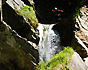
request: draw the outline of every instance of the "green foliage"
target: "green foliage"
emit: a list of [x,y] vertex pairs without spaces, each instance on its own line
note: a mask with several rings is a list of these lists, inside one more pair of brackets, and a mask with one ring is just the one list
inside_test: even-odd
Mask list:
[[76,9],[76,10],[73,16],[73,20],[75,21],[76,19],[80,14],[80,9]]
[[45,62],[43,62],[39,63],[39,64],[36,68],[36,70],[46,70],[46,66],[47,66]]
[[68,70],[66,69],[70,70],[70,67],[68,66],[69,60],[72,56],[73,52],[73,49],[70,47],[65,47],[63,51],[62,51],[58,54],[57,54],[52,58],[51,59],[49,63],[47,64],[44,62],[39,63],[38,68],[37,66],[37,70],[54,70],[58,68],[62,69],[63,70]]
[[31,21],[29,22],[33,25],[31,26],[37,27],[38,25],[38,18],[37,20],[36,15],[33,9],[33,7],[27,5],[25,6],[21,9],[16,11],[20,14],[18,15],[25,17]]
[[71,67],[67,66],[67,70],[70,70],[70,68]]

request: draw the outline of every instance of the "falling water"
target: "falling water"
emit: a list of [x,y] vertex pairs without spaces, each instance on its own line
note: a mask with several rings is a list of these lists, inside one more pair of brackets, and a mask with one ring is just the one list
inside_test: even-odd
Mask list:
[[39,24],[40,40],[39,43],[39,61],[42,62],[43,61],[48,62],[52,56],[56,54],[58,51],[59,53],[61,49],[60,44],[60,38],[59,33],[55,30],[52,29],[54,25],[55,24]]

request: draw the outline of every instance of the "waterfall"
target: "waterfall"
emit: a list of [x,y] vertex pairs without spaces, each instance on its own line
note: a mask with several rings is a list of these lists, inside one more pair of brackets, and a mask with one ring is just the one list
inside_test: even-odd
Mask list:
[[60,38],[59,33],[55,30],[52,29],[55,24],[39,24],[39,27],[38,27],[40,35],[39,48],[38,47],[39,55],[39,61],[42,62],[43,61],[48,62],[52,56],[54,56],[58,51],[59,53],[61,49],[60,44]]

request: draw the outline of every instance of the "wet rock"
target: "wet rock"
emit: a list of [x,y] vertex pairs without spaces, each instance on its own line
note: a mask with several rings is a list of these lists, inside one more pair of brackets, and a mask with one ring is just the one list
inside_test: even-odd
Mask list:
[[12,30],[9,26],[0,22],[0,70],[34,70],[34,66],[38,63],[38,51],[33,48],[33,46],[31,46],[28,42],[21,38],[14,32]]

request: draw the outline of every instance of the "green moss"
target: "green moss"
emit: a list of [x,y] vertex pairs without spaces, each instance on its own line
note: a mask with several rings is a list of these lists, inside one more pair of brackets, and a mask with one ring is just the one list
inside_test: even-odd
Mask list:
[[38,65],[36,70],[58,70],[56,69],[68,70],[66,69],[70,70],[70,67],[68,66],[69,60],[72,56],[73,54],[73,49],[70,47],[65,47],[63,51],[62,51],[58,54],[57,54],[52,58],[51,59],[49,63],[47,64],[44,62],[39,63],[39,65]]
[[37,20],[36,15],[34,11],[32,6],[29,6],[27,5],[25,6],[21,9],[17,10],[18,14],[21,16],[25,17],[29,20],[31,25],[34,27],[38,27],[38,18]]

